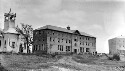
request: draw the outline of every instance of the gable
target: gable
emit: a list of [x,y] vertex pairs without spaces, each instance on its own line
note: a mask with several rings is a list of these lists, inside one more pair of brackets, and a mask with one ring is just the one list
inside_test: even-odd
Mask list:
[[76,30],[72,33],[74,34],[81,35],[79,31],[77,30]]

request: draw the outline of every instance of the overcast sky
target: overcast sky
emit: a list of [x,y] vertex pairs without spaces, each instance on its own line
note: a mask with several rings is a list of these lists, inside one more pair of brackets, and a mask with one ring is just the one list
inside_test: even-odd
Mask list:
[[5,13],[9,12],[10,7],[11,8],[13,12],[17,14],[16,20],[16,24],[25,23],[23,24],[28,24],[32,25],[34,29],[41,27],[45,25],[52,25],[62,27],[64,28],[68,26],[69,25],[73,31],[74,30],[76,29],[82,32],[85,32],[94,36],[97,37],[97,51],[100,52],[108,52],[108,39],[116,36],[125,35],[125,1],[123,0],[0,0],[0,27],[3,28],[4,14]]

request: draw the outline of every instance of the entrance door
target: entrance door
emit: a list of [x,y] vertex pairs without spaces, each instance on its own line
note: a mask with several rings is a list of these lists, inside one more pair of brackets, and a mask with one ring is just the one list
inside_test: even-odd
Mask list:
[[77,53],[77,49],[74,49],[74,53]]
[[22,53],[23,53],[23,48],[21,43],[20,46],[19,52]]

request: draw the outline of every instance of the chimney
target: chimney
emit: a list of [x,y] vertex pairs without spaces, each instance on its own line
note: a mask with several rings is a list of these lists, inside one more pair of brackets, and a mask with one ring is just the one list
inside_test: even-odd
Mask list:
[[68,25],[67,30],[70,30],[70,27]]

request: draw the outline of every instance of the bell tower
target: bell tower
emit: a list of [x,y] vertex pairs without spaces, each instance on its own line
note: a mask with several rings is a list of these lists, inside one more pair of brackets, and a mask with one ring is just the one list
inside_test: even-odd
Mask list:
[[16,13],[14,14],[15,13],[11,13],[11,7],[9,13],[5,13],[4,16],[4,31],[6,31],[10,28],[15,28],[15,21]]

